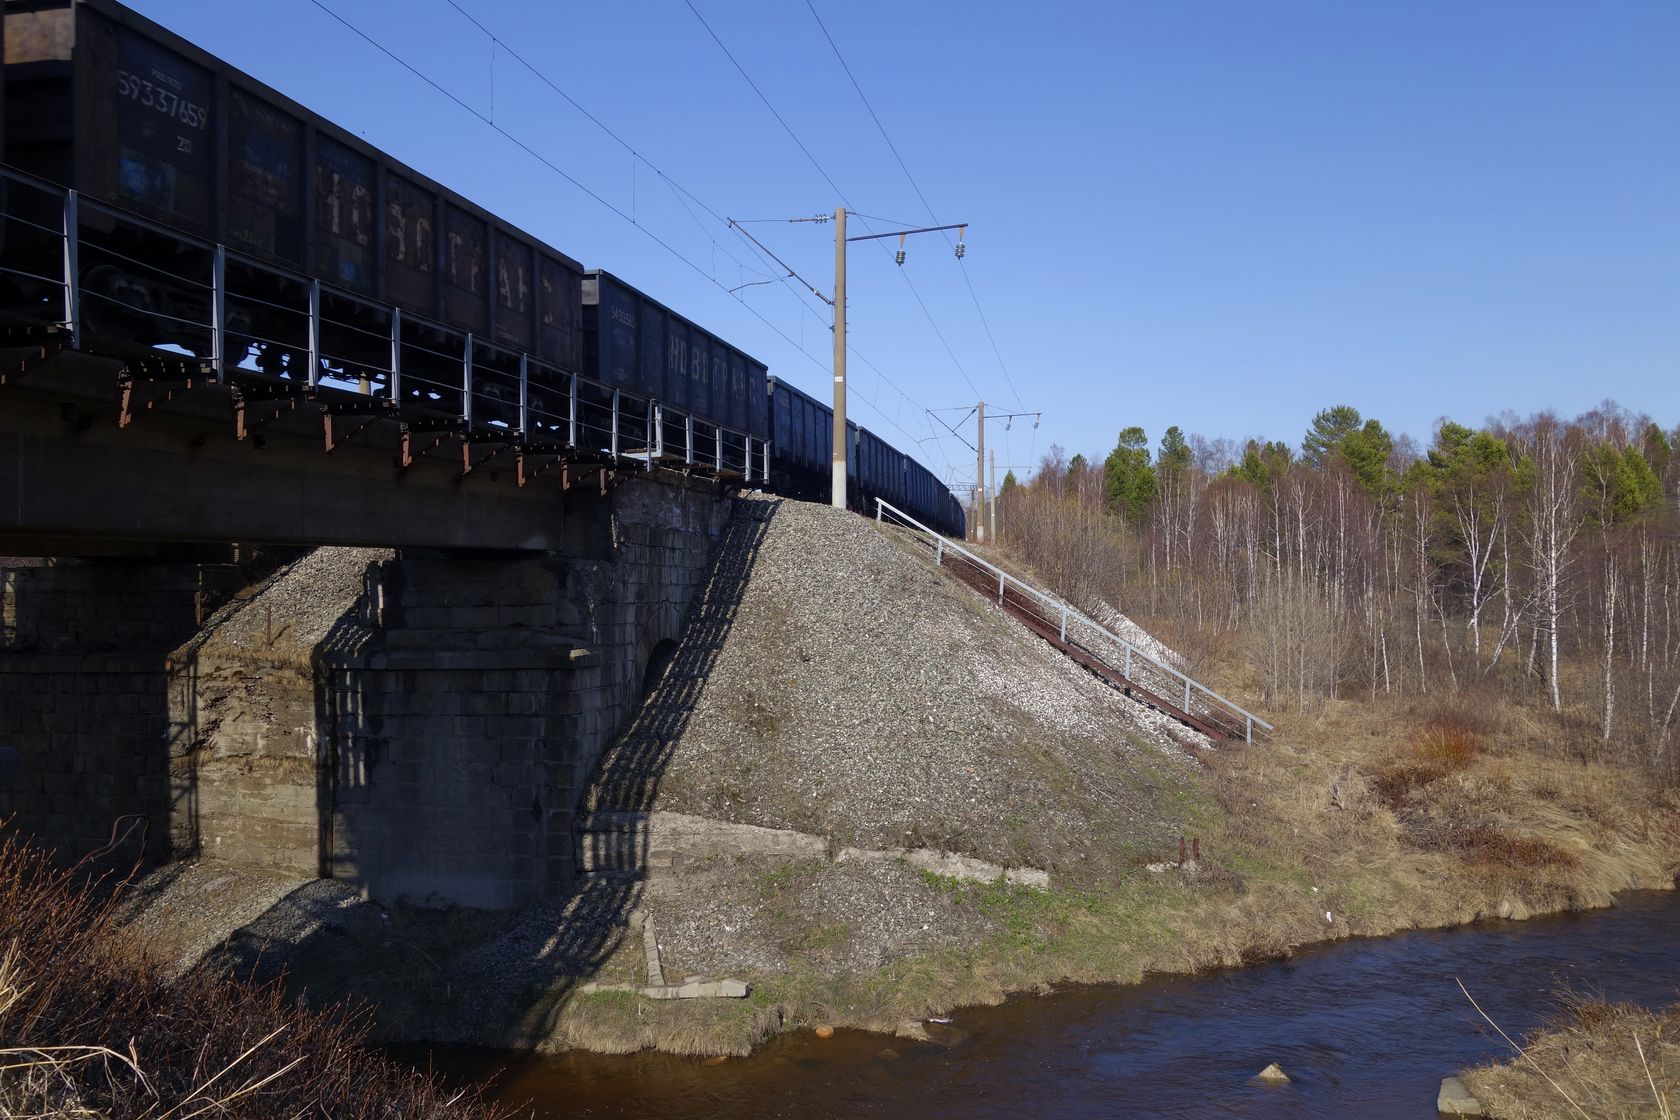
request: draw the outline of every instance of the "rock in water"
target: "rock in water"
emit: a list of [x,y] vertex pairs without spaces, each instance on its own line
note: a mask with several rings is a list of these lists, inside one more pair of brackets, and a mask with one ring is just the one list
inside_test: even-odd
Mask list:
[[1270,1064],[1256,1075],[1256,1080],[1269,1084],[1279,1085],[1291,1083],[1291,1079],[1276,1062]]
[[931,1042],[931,1037],[921,1022],[914,1020],[904,1020],[899,1023],[895,1031],[897,1037],[923,1042]]
[[1442,1081],[1437,1100],[1438,1115],[1472,1117],[1484,1117],[1486,1114],[1481,1104],[1467,1089],[1458,1077],[1447,1077]]

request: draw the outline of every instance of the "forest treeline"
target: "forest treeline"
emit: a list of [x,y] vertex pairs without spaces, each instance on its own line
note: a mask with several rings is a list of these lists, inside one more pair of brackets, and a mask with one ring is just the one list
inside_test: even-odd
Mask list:
[[1006,477],[998,505],[999,540],[1080,604],[1111,603],[1165,627],[1193,661],[1238,650],[1257,667],[1266,702],[1276,710],[1312,711],[1334,696],[1441,693],[1475,687],[1499,688],[1553,708],[1596,752],[1621,752],[1662,773],[1675,773],[1680,687],[1680,434],[1609,402],[1569,422],[1551,414],[1499,417],[1475,428],[1443,419],[1426,449],[1344,404],[1318,413],[1300,442],[1208,439],[1169,428],[1153,451],[1143,429],[1129,426],[1101,463],[1053,447],[1027,485]]

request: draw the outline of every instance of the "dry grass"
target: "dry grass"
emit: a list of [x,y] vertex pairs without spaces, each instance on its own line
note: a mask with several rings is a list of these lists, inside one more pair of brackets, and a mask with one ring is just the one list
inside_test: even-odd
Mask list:
[[1392,811],[1402,811],[1413,798],[1445,778],[1465,771],[1486,751],[1487,743],[1484,735],[1454,715],[1437,715],[1417,729],[1395,759],[1380,766],[1372,776],[1372,788],[1384,805]]
[[430,1079],[398,1066],[362,1047],[366,1018],[337,1010],[313,1012],[272,984],[258,987],[224,976],[197,974],[167,982],[113,926],[115,898],[68,871],[56,870],[43,853],[7,838],[0,851],[0,1118],[92,1116],[146,1120],[188,1120],[201,1116],[250,1118],[361,1117],[490,1118],[493,1112],[468,1095],[446,1093]]
[[[1623,771],[1532,747],[1530,714],[1490,702],[1480,717],[1406,702],[1340,703],[1264,747],[1213,752],[1201,778],[1180,791],[1172,812],[1201,843],[1202,863],[1195,872],[1150,873],[1137,865],[1117,879],[1080,889],[1063,880],[1050,893],[950,883],[949,889],[989,919],[995,931],[981,943],[903,960],[866,976],[825,976],[813,968],[753,976],[754,1004],[772,1010],[792,1026],[826,1023],[889,1030],[899,1021],[1065,982],[1132,981],[1149,972],[1186,972],[1267,961],[1322,940],[1606,905],[1619,889],[1671,887],[1680,864],[1680,798]],[[566,1043],[613,1050],[647,1044],[683,1052],[743,1052],[773,1027],[755,1013],[702,1021],[688,1008],[637,1008],[632,1000],[621,1007],[577,1007],[566,1014]],[[1427,782],[1396,782],[1392,775],[1427,767],[1438,773]],[[1137,861],[1176,859],[1176,844]]]
[[1556,1021],[1522,1041],[1521,1052],[1508,1063],[1483,1066],[1464,1074],[1464,1082],[1492,1116],[1512,1120],[1536,1120],[1560,1116],[1587,1116],[1593,1120],[1636,1117],[1671,1120],[1680,1101],[1680,1004],[1655,1013],[1632,1005],[1573,999]]
[[1451,771],[1463,770],[1487,750],[1487,739],[1483,732],[1469,725],[1462,714],[1442,714],[1428,721],[1413,734],[1410,745],[1411,753],[1423,762],[1440,765]]

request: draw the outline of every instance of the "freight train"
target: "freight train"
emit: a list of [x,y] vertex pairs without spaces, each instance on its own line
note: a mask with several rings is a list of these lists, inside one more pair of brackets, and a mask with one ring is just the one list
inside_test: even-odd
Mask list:
[[[307,397],[331,414],[389,414],[410,428],[473,443],[515,444],[522,453],[599,457],[707,471],[797,498],[824,500],[831,482],[833,412],[735,346],[608,272],[590,269],[113,0],[5,0],[0,311],[12,319],[73,325],[78,345],[203,358],[234,390]],[[853,508],[870,513],[878,496],[947,534],[963,534],[962,504],[922,465],[863,427],[847,424],[849,491]]]

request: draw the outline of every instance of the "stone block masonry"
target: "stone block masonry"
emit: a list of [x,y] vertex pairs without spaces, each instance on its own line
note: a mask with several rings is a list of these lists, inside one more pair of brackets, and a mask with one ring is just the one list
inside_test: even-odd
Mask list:
[[12,761],[0,769],[0,820],[55,849],[67,863],[108,845],[116,825],[128,838],[112,858],[161,857],[169,852],[170,792],[167,749],[169,727],[167,658],[169,650],[197,628],[206,567],[192,562],[59,561],[41,567],[0,569],[0,753]]
[[223,649],[172,658],[170,666],[169,774],[171,801],[170,833],[175,857],[217,859],[284,875],[316,876],[321,864],[318,822],[320,818],[315,679],[309,666],[290,665],[254,650],[243,658]]
[[71,564],[6,571],[0,610],[0,747],[22,758],[0,796],[0,813],[74,857],[104,842],[115,816],[143,813],[150,855],[219,860],[289,875],[341,876],[380,900],[508,908],[562,890],[578,873],[572,818],[603,748],[636,712],[649,663],[678,636],[733,503],[713,482],[621,477],[604,496],[590,486],[568,495],[566,551],[538,554],[323,549],[226,607],[198,631],[206,577],[198,565]]
[[602,497],[590,487],[568,507],[568,551],[535,555],[324,550],[263,586],[174,653],[169,684],[169,790],[174,853],[283,873],[342,877],[380,900],[506,908],[559,891],[577,874],[571,817],[603,747],[640,704],[643,674],[662,643],[674,642],[731,505],[713,484],[630,478]]
[[513,560],[406,554],[384,566],[370,585],[370,616],[378,626],[346,632],[318,653],[319,727],[332,805],[322,824],[328,874],[359,883],[374,897],[504,908],[557,892],[578,874],[572,826],[581,794],[605,744],[626,724],[640,703],[646,667],[663,644],[675,642],[730,507],[709,484],[675,485],[633,479],[613,490],[597,524],[599,538],[578,541],[578,555]]
[[193,632],[198,618],[201,565],[186,563],[107,561],[63,561],[42,566],[0,569],[0,654],[80,653],[165,651]]

